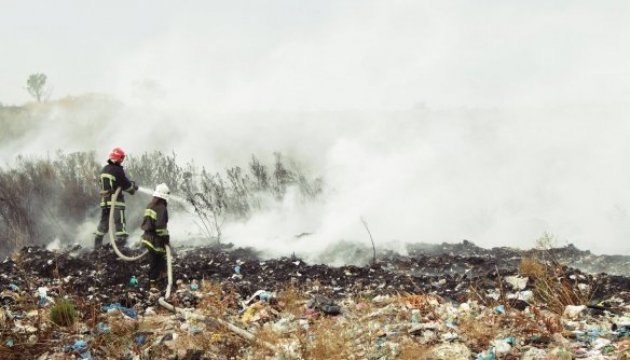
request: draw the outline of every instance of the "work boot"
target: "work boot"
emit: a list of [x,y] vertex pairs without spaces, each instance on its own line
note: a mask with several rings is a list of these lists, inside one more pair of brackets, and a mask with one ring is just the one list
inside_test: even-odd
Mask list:
[[154,280],[150,280],[149,282],[148,301],[152,303],[157,302],[159,298],[161,295],[161,293],[157,286],[157,282]]
[[95,235],[94,244],[94,249],[96,250],[102,247],[103,239],[103,235]]
[[124,248],[127,246],[127,237],[117,237],[115,241],[116,241],[116,244],[119,249]]

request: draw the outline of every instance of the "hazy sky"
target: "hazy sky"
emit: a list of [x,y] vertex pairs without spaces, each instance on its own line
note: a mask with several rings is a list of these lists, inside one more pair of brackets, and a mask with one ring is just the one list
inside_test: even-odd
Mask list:
[[[0,161],[20,154],[53,152],[50,139],[66,151],[94,150],[101,159],[112,146],[123,146],[131,155],[154,150],[173,151],[215,171],[236,165],[246,166],[252,154],[269,159],[278,150],[324,178],[327,192],[321,202],[305,205],[290,198],[277,208],[226,228],[226,237],[240,245],[249,245],[287,252],[297,250],[312,254],[313,246],[325,247],[341,239],[365,241],[367,236],[359,218],[365,215],[380,246],[387,242],[431,242],[471,240],[485,246],[530,246],[547,230],[560,240],[599,252],[630,254],[630,69],[630,1],[508,1],[365,1],[322,0],[312,1],[14,1],[0,0],[0,103],[21,104],[31,99],[23,87],[29,74],[40,71],[48,75],[53,99],[96,92],[114,95],[122,105],[110,110],[108,103],[75,109],[54,106],[28,136],[0,145]],[[297,241],[293,235],[304,232],[315,234]],[[88,125],[100,118],[98,132]]]
[[479,107],[588,103],[627,103],[630,92],[630,1],[395,1],[327,1],[180,1],[26,1],[0,0],[0,42],[1,46],[0,103],[18,104],[30,99],[23,87],[29,74],[42,71],[48,75],[54,98],[91,92],[110,93],[124,99],[151,97],[170,104],[200,104],[221,111],[350,109],[402,109],[422,104],[440,108],[456,106]]

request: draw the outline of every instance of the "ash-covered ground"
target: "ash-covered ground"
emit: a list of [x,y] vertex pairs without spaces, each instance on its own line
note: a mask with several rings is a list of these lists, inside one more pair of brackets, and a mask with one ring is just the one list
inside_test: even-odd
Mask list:
[[[563,315],[563,306],[581,306],[579,315],[607,319],[608,338],[601,331],[602,346],[574,338],[572,343],[563,345],[570,354],[592,354],[623,356],[626,336],[617,329],[626,329],[630,300],[630,257],[594,255],[571,246],[547,250],[519,250],[507,248],[483,249],[465,240],[461,243],[435,245],[419,244],[409,247],[408,256],[390,252],[382,253],[363,266],[331,266],[307,263],[295,257],[262,260],[254,249],[214,247],[176,248],[173,263],[174,291],[173,302],[180,307],[199,309],[212,291],[203,294],[204,288],[191,289],[191,284],[217,283],[235,298],[233,310],[220,315],[255,333],[252,323],[275,325],[280,322],[306,321],[315,329],[313,311],[327,312],[312,305],[288,316],[275,302],[274,309],[251,321],[240,318],[252,304],[245,301],[255,294],[281,294],[289,288],[302,294],[303,300],[324,299],[326,304],[342,305],[332,316],[348,320],[348,314],[357,312],[363,300],[389,306],[397,299],[428,295],[438,300],[429,303],[441,312],[444,307],[477,309],[476,317],[489,316],[496,321],[496,306],[503,306],[502,314],[524,314],[542,310],[558,316],[559,329],[548,326],[524,332],[520,342],[510,344],[502,358],[523,358],[532,348],[550,351],[550,341],[532,345],[532,332],[547,336],[555,332],[570,339],[570,332],[580,328]],[[98,307],[116,304],[145,318],[168,315],[150,309],[158,308],[155,297],[146,290],[148,266],[146,258],[136,262],[123,261],[108,246],[98,251],[76,247],[53,251],[37,247],[23,248],[0,263],[3,311],[1,355],[15,354],[20,351],[29,357],[45,359],[72,356],[79,358],[111,358],[111,351],[96,345],[100,335],[93,329],[99,323],[109,324],[106,315],[85,314],[86,306]],[[364,331],[378,339],[383,338],[399,347],[397,351],[376,349],[361,345],[354,358],[403,358],[400,348],[409,341],[427,348],[427,358],[452,358],[448,351],[461,351],[454,357],[485,359],[484,354],[497,354],[492,342],[509,334],[496,332],[497,339],[474,343],[467,337],[462,314],[447,318],[427,312],[415,302],[407,301],[398,315],[388,315],[397,322],[374,330],[366,322]],[[155,350],[173,330],[167,326],[152,332],[154,342],[132,345],[122,358],[284,358],[322,358],[307,351],[307,345],[270,353],[255,347],[236,346],[241,350],[228,351],[217,343],[209,347],[199,347],[194,354],[171,348],[168,356],[156,357]],[[62,296],[82,304],[79,319],[85,323],[81,330],[60,330],[54,340],[44,340],[40,311]],[[68,348],[77,337],[87,339],[83,349]],[[403,323],[409,324],[403,341],[387,332],[399,334]],[[443,321],[441,327],[419,330],[418,325]],[[550,292],[566,290],[568,294],[556,294],[562,301],[547,297]],[[46,304],[38,290],[43,288],[51,302]],[[423,317],[413,320],[410,315],[417,309]],[[355,249],[355,255],[365,257],[366,249]],[[450,350],[435,347],[448,345],[461,346]],[[47,337],[56,327],[46,326]],[[33,325],[36,314],[40,314],[38,326]],[[438,340],[428,340],[428,333],[434,334]],[[137,285],[129,282],[134,276],[139,280]],[[295,326],[304,331],[304,323]]]
[[[335,298],[369,291],[377,295],[401,292],[416,293],[432,293],[460,302],[466,300],[470,286],[485,290],[495,290],[499,276],[517,275],[521,259],[530,257],[545,258],[568,267],[565,272],[575,281],[598,283],[593,295],[594,300],[630,289],[630,256],[595,255],[570,246],[548,250],[531,250],[525,251],[507,248],[484,249],[466,241],[456,244],[427,245],[423,243],[409,248],[409,255],[403,256],[392,252],[379,255],[375,261],[363,266],[329,266],[321,264],[308,264],[296,257],[261,260],[254,249],[213,247],[175,248],[173,263],[173,279],[232,281],[242,297],[247,297],[260,289],[272,291],[280,290],[289,284],[309,290],[315,282],[322,293]],[[81,296],[95,297],[104,302],[114,301],[127,293],[129,278],[137,276],[141,288],[147,281],[148,265],[146,259],[130,262],[120,260],[109,246],[99,251],[76,247],[54,252],[37,247],[25,248],[0,264],[2,275],[0,285],[4,288],[12,283],[22,288],[52,285],[56,279],[63,279],[65,290]],[[365,257],[365,250],[356,250],[360,255]]]

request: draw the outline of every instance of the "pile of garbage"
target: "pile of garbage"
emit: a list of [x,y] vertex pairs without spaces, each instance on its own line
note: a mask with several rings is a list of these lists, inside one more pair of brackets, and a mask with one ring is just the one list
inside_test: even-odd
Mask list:
[[415,250],[408,255],[387,253],[368,265],[335,267],[319,264],[308,264],[296,257],[262,260],[254,250],[211,247],[176,250],[173,266],[175,284],[169,302],[183,311],[174,313],[158,304],[158,294],[147,291],[147,261],[125,262],[118,259],[110,247],[94,252],[76,247],[54,252],[36,247],[25,248],[0,263],[0,359],[108,359],[481,359],[630,359],[630,278],[624,275],[583,272],[566,264],[560,254],[580,251],[566,248],[546,253],[505,249],[481,249],[469,242]]

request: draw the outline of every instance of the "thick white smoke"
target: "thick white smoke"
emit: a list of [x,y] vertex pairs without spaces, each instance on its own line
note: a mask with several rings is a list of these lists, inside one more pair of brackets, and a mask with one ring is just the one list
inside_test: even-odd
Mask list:
[[[102,160],[112,146],[123,146],[131,155],[154,150],[175,151],[181,159],[217,171],[236,165],[246,167],[252,153],[268,164],[277,150],[324,179],[325,193],[317,202],[303,203],[295,193],[244,223],[224,224],[225,239],[239,245],[251,245],[277,255],[315,255],[341,240],[370,244],[360,218],[365,217],[379,247],[399,247],[403,243],[471,240],[485,246],[532,246],[545,231],[554,234],[561,241],[599,252],[628,254],[630,188],[628,104],[630,85],[627,68],[628,3],[615,1],[557,3],[539,2],[418,2],[414,1],[308,2],[280,1],[274,5],[234,3],[172,7],[156,2],[152,8],[131,9],[124,16],[115,11],[92,12],[101,16],[88,20],[96,26],[117,21],[118,27],[107,30],[116,41],[93,48],[95,57],[85,59],[84,73],[76,77],[76,65],[66,57],[82,55],[93,43],[82,38],[91,34],[90,27],[52,27],[59,49],[70,43],[68,51],[48,51],[43,59],[56,65],[49,75],[57,96],[99,91],[113,95],[119,102],[96,101],[79,108],[61,104],[38,115],[46,120],[33,123],[30,135],[0,145],[0,159],[5,162],[20,154],[94,149]],[[12,74],[2,83],[20,90],[27,74],[41,68],[33,59],[10,49],[4,52]],[[194,237],[194,219],[184,213],[172,218],[174,230],[182,238]],[[23,102],[27,94],[17,97],[0,84],[0,102]],[[75,4],[58,2],[48,10],[72,14]],[[21,17],[16,7],[4,23],[10,24]],[[15,44],[13,30],[0,32],[12,36],[2,43]],[[148,29],[137,27],[139,17],[146,18]]]

